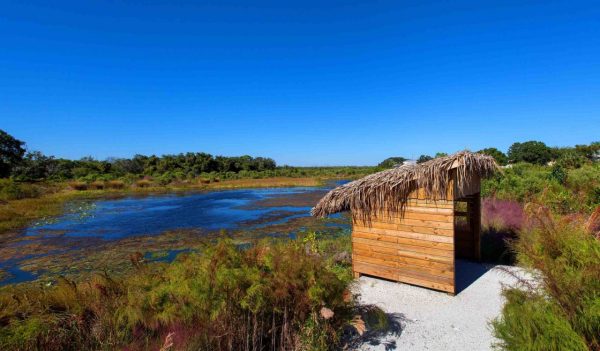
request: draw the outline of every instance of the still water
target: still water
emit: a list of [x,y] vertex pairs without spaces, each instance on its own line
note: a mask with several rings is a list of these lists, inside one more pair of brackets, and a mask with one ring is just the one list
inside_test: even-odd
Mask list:
[[[313,223],[302,219],[310,216],[310,209],[326,191],[345,182],[341,181],[323,187],[308,187],[243,189],[125,197],[116,199],[103,199],[71,202],[63,215],[26,228],[19,239],[0,248],[0,269],[5,273],[0,275],[0,285],[34,280],[49,269],[55,257],[70,262],[64,255],[85,256],[97,245],[99,250],[110,242],[120,247],[124,241],[144,237],[150,238],[172,230],[185,229],[200,230],[200,233],[215,232],[222,229],[234,232],[239,230],[260,232],[261,235],[293,236],[297,232],[307,228],[294,224],[301,219],[304,224]],[[188,250],[185,246],[169,252],[162,260],[171,260],[179,253]],[[324,225],[339,228],[349,227],[349,222],[333,221]],[[56,263],[53,272],[62,264]],[[69,263],[63,265],[68,268]]]
[[271,213],[284,211],[290,214],[279,221],[299,216],[309,216],[310,206],[276,206],[262,207],[253,205],[261,200],[279,196],[290,196],[315,191],[315,188],[278,188],[276,189],[253,189],[218,191],[200,193],[160,195],[143,197],[131,197],[114,200],[99,200],[93,202],[84,215],[78,210],[55,219],[51,222],[28,228],[25,235],[45,236],[63,232],[65,236],[98,237],[109,240],[138,235],[149,235],[156,234],[169,230],[187,228],[198,228],[210,230],[233,229],[244,222],[256,220]]

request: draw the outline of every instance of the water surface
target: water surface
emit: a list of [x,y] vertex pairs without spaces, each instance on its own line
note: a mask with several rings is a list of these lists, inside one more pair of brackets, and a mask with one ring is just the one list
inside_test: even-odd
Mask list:
[[241,223],[256,220],[273,213],[290,213],[285,217],[309,216],[310,206],[285,206],[255,207],[251,204],[272,197],[296,195],[309,192],[315,192],[315,188],[278,188],[276,189],[250,189],[217,191],[197,193],[157,195],[142,197],[130,197],[113,200],[97,200],[84,216],[77,212],[65,214],[48,223],[28,228],[25,234],[29,236],[44,236],[60,234],[69,237],[98,237],[108,240],[138,235],[153,235],[169,230],[187,228],[198,228],[210,230],[231,229],[238,227]]
[[103,261],[113,256],[115,261],[127,261],[127,255],[134,249],[140,249],[148,260],[171,261],[179,253],[188,252],[195,243],[194,239],[223,230],[234,233],[258,233],[262,236],[291,236],[318,222],[326,230],[349,227],[349,223],[335,220],[322,223],[310,218],[310,209],[331,187],[343,183],[339,182],[325,187],[306,187],[229,190],[125,197],[117,199],[104,199],[71,202],[65,214],[26,229],[20,238],[0,248],[0,267],[7,275],[0,285],[36,279],[40,275],[50,272],[56,274],[69,269],[77,271],[82,270],[80,262],[87,262],[89,266],[98,266],[97,260]]

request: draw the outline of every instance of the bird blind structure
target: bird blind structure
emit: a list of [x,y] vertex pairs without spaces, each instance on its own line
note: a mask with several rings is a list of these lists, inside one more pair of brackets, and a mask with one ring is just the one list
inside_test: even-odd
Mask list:
[[401,166],[376,173],[338,187],[326,194],[311,211],[313,216],[320,217],[344,211],[351,211],[353,227],[352,236],[352,267],[355,277],[365,274],[456,294],[456,279],[455,262],[456,258],[480,260],[480,179],[491,176],[499,167],[491,156],[463,151],[452,155],[438,158],[419,164]]

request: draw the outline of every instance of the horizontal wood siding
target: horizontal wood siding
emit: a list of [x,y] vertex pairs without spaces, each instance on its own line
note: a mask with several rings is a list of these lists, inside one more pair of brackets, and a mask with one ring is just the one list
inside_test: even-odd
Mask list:
[[455,289],[454,254],[454,209],[452,200],[433,201],[424,199],[421,193],[418,199],[410,199],[403,213],[388,213],[384,211],[365,222],[360,215],[354,215],[353,219],[352,250],[353,269],[356,274],[366,274],[434,289],[454,293]]

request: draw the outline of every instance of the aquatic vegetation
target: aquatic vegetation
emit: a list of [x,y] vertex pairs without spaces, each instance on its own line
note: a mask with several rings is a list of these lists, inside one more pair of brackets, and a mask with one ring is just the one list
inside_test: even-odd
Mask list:
[[[85,227],[88,220],[96,220],[95,213],[96,202],[87,199],[67,202],[64,212],[73,214],[66,217],[73,227],[52,227],[53,222],[57,221],[57,217],[52,217],[47,221],[38,221],[39,227],[31,227],[25,235],[5,236],[5,244],[0,247],[0,262],[10,261],[10,267],[19,267],[20,271],[29,272],[42,281],[54,281],[58,275],[63,275],[71,279],[79,281],[87,277],[92,272],[99,269],[119,275],[126,273],[131,269],[129,262],[130,255],[139,252],[145,255],[161,252],[168,253],[165,259],[169,262],[173,257],[170,253],[185,250],[196,250],[219,235],[219,230],[186,228],[153,233],[147,232],[150,222],[141,223],[143,231],[135,231],[123,236],[112,237],[108,235],[109,240],[103,240],[103,223],[114,224],[112,220],[102,222],[88,231],[91,236],[80,237],[72,234],[81,226]],[[232,208],[235,224],[227,233],[239,243],[250,243],[265,237],[293,238],[305,231],[318,231],[326,235],[332,235],[340,228],[349,228],[349,218],[342,216],[320,220],[310,217],[307,209],[290,211],[277,209],[279,202],[272,203],[257,201],[248,206],[247,211],[259,213],[259,217],[249,220],[244,220],[242,208]],[[289,202],[290,206],[306,206],[307,197],[312,191],[291,191],[281,190],[281,196],[275,195],[279,200]],[[118,209],[110,206],[106,209],[117,221],[120,215]],[[223,226],[233,219],[226,216],[220,221],[213,219]],[[140,211],[135,198],[129,198],[136,213]],[[215,193],[216,198],[222,198],[224,193]],[[159,205],[163,204],[160,199],[166,199],[170,197],[158,197]],[[187,198],[175,196],[176,202]],[[121,232],[114,232],[124,234],[130,225]],[[279,194],[270,190],[269,194]],[[172,223],[176,228],[178,222]],[[147,201],[145,197],[139,201]]]
[[168,336],[175,349],[221,350],[302,349],[332,349],[347,341],[342,335],[355,315],[355,302],[348,290],[352,278],[348,261],[338,254],[342,240],[349,246],[348,236],[338,236],[333,241],[310,237],[317,244],[306,246],[306,240],[263,242],[244,250],[239,250],[231,239],[220,239],[215,245],[208,245],[198,254],[182,254],[173,264],[145,263],[138,265],[134,272],[120,278],[101,273],[86,282],[77,283],[64,279],[53,285],[5,287],[0,292],[0,348],[19,350],[43,349],[47,350],[116,348],[140,349],[159,348]]
[[0,234],[5,232],[23,227],[36,220],[53,217],[62,213],[64,203],[72,198],[72,196],[60,194],[52,194],[37,198],[30,198],[10,201],[0,206]]
[[[143,196],[157,194],[227,189],[276,187],[313,186],[322,185],[324,181],[316,178],[277,178],[273,179],[255,179],[226,181],[203,184],[196,182],[182,183],[175,186],[127,186],[121,181],[114,181],[116,185],[111,185],[113,181],[108,182],[104,190],[88,190],[88,183],[79,181],[67,183],[45,183],[34,186],[38,189],[35,197],[28,196],[15,200],[8,199],[4,200],[0,195],[0,234],[6,237],[7,232],[20,229],[37,221],[41,222],[50,221],[55,217],[63,212],[64,204],[70,200],[116,198],[135,195]],[[16,184],[20,187],[30,185],[0,179],[0,184]]]

